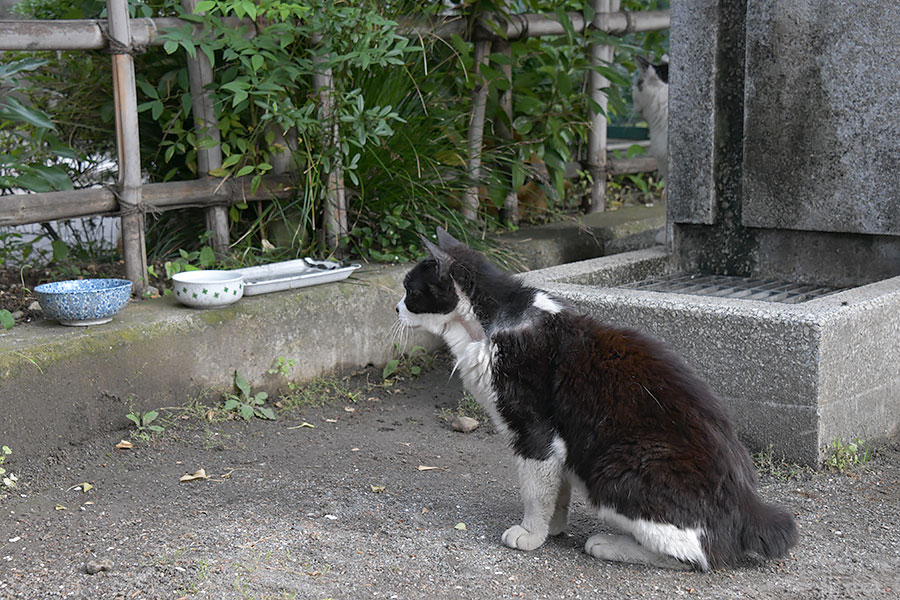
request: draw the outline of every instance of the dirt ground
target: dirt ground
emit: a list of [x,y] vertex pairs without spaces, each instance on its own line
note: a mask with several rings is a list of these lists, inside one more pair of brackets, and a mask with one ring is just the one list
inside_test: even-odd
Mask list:
[[[183,420],[177,411],[149,441],[129,437],[128,428],[105,432],[86,444],[72,445],[39,459],[12,455],[5,466],[20,478],[17,493],[0,500],[0,598],[189,599],[523,598],[532,599],[589,598],[780,598],[900,598],[900,439],[883,444],[872,462],[850,475],[833,473],[763,475],[760,488],[767,499],[787,505],[798,517],[802,540],[788,559],[704,574],[675,572],[595,561],[581,550],[585,539],[600,528],[582,503],[573,507],[570,531],[528,554],[501,545],[500,534],[521,517],[513,460],[502,439],[487,424],[466,435],[451,430],[441,409],[455,410],[463,394],[445,359],[435,369],[390,388],[379,387],[381,372],[371,371],[348,382],[351,391],[322,406],[284,415],[277,421],[209,422],[196,414]],[[179,479],[202,468],[210,478],[181,483]],[[122,438],[134,442],[131,450],[115,449]],[[108,568],[88,575],[86,564]]]

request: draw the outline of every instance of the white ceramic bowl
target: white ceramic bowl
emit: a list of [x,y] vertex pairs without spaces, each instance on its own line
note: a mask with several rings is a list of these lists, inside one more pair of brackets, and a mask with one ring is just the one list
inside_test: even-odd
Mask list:
[[218,270],[198,270],[181,272],[172,276],[174,294],[179,301],[188,306],[196,308],[214,308],[226,306],[235,302],[243,296],[244,287],[243,282],[243,274],[230,271]]

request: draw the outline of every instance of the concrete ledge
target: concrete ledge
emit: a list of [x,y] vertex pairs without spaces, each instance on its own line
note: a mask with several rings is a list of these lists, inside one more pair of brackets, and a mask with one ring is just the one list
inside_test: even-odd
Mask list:
[[[365,268],[344,282],[245,298],[230,307],[202,312],[181,306],[172,297],[133,302],[109,324],[85,328],[64,327],[49,321],[17,326],[0,334],[0,443],[12,447],[17,454],[51,454],[55,449],[88,438],[96,431],[126,428],[130,424],[124,417],[131,406],[141,411],[181,404],[208,388],[231,389],[233,372],[237,370],[255,386],[272,387],[282,380],[266,373],[279,356],[298,361],[289,376],[293,381],[305,381],[327,372],[385,364],[393,355],[390,333],[407,266]],[[626,209],[592,216],[560,225],[524,229],[502,240],[531,268],[571,257],[599,256],[610,248],[651,243],[664,223],[665,208],[661,206],[650,209]],[[435,349],[439,341],[423,335],[408,342]]]
[[[207,388],[230,389],[235,369],[256,385],[275,381],[266,372],[280,355],[298,361],[289,378],[304,381],[339,368],[357,368],[371,363],[383,364],[391,358],[390,328],[395,319],[394,306],[399,297],[404,268],[372,268],[345,282],[289,292],[248,297],[227,308],[203,311],[183,307],[170,297],[138,302],[134,301],[109,324],[85,328],[62,327],[51,320],[17,327],[0,338],[0,409],[3,413],[0,441],[23,452],[38,452],[84,439],[95,431],[122,428],[130,405],[142,410],[181,404]],[[415,340],[417,344],[434,345],[433,339]]]
[[660,238],[666,224],[666,210],[664,202],[652,206],[623,208],[616,211],[577,216],[571,220],[537,227],[527,227],[515,232],[504,234],[499,240],[502,246],[515,254],[527,269],[541,269],[562,264],[646,248],[662,242]]

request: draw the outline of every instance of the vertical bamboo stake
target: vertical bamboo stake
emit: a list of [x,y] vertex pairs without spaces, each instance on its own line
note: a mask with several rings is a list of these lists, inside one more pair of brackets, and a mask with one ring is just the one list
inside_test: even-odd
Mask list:
[[[499,101],[500,107],[510,125],[508,128],[502,120],[498,126],[498,130],[501,137],[509,142],[515,141],[512,127],[513,111],[512,72],[512,56],[511,45],[508,40],[497,39],[493,41],[492,48],[493,52],[504,55],[508,60],[500,66],[507,83],[508,87],[501,95]],[[518,225],[519,220],[517,191],[514,185],[511,167],[506,169],[510,184],[510,188],[505,197],[502,217],[504,221],[513,225]]]
[[127,278],[133,282],[134,293],[140,298],[147,285],[147,264],[143,209],[141,205],[141,175],[138,120],[133,56],[127,53],[131,47],[131,35],[127,0],[107,0],[108,32],[112,55],[112,62],[118,158],[118,187],[124,255]]
[[487,95],[489,86],[481,79],[481,65],[487,64],[491,44],[490,40],[481,40],[474,43],[474,67],[475,77],[479,80],[472,92],[472,111],[468,131],[468,160],[467,165],[470,181],[470,185],[465,194],[462,209],[462,215],[466,220],[475,221],[479,204],[478,183],[480,178],[481,158]]
[[[198,141],[207,137],[216,141],[214,146],[198,148],[198,173],[202,177],[208,176],[209,171],[222,167],[222,155],[218,125],[212,98],[206,86],[214,81],[211,63],[205,53],[197,51],[195,57],[187,56],[187,63],[192,101],[192,110],[194,121],[194,130]],[[213,232],[212,242],[215,252],[221,255],[228,251],[229,243],[228,217],[226,207],[217,205],[207,208],[205,212],[206,230]],[[182,0],[182,5],[187,13],[194,13],[198,0]]]
[[[590,205],[587,210],[592,213],[605,211],[607,166],[607,122],[606,111],[608,107],[608,99],[605,90],[610,84],[609,80],[593,69],[589,76],[590,97],[601,109],[591,111],[591,129],[589,137],[589,155],[588,160],[592,181]],[[600,31],[609,31],[609,12],[618,9],[619,0],[593,0],[594,15],[593,28]],[[608,45],[591,44],[591,66],[610,65],[613,57],[613,47]]]
[[[322,122],[326,123],[329,129],[329,137],[327,145],[335,150],[335,157],[330,171],[327,175],[324,218],[325,240],[328,247],[334,250],[338,250],[341,239],[347,236],[348,231],[347,216],[347,208],[342,170],[342,162],[340,152],[340,139],[337,119],[334,114],[334,83],[332,70],[328,68],[321,70],[317,67],[313,77],[313,86],[320,97],[319,117]],[[319,67],[323,65],[323,57],[314,57],[314,63]],[[315,39],[312,43],[319,43]]]

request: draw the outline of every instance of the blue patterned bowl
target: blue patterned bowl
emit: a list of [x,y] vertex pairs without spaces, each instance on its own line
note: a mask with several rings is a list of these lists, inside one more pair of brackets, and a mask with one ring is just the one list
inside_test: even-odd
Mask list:
[[53,282],[35,286],[34,291],[45,316],[57,320],[63,325],[78,326],[94,325],[109,322],[127,303],[131,295],[132,281],[117,279],[84,279]]

